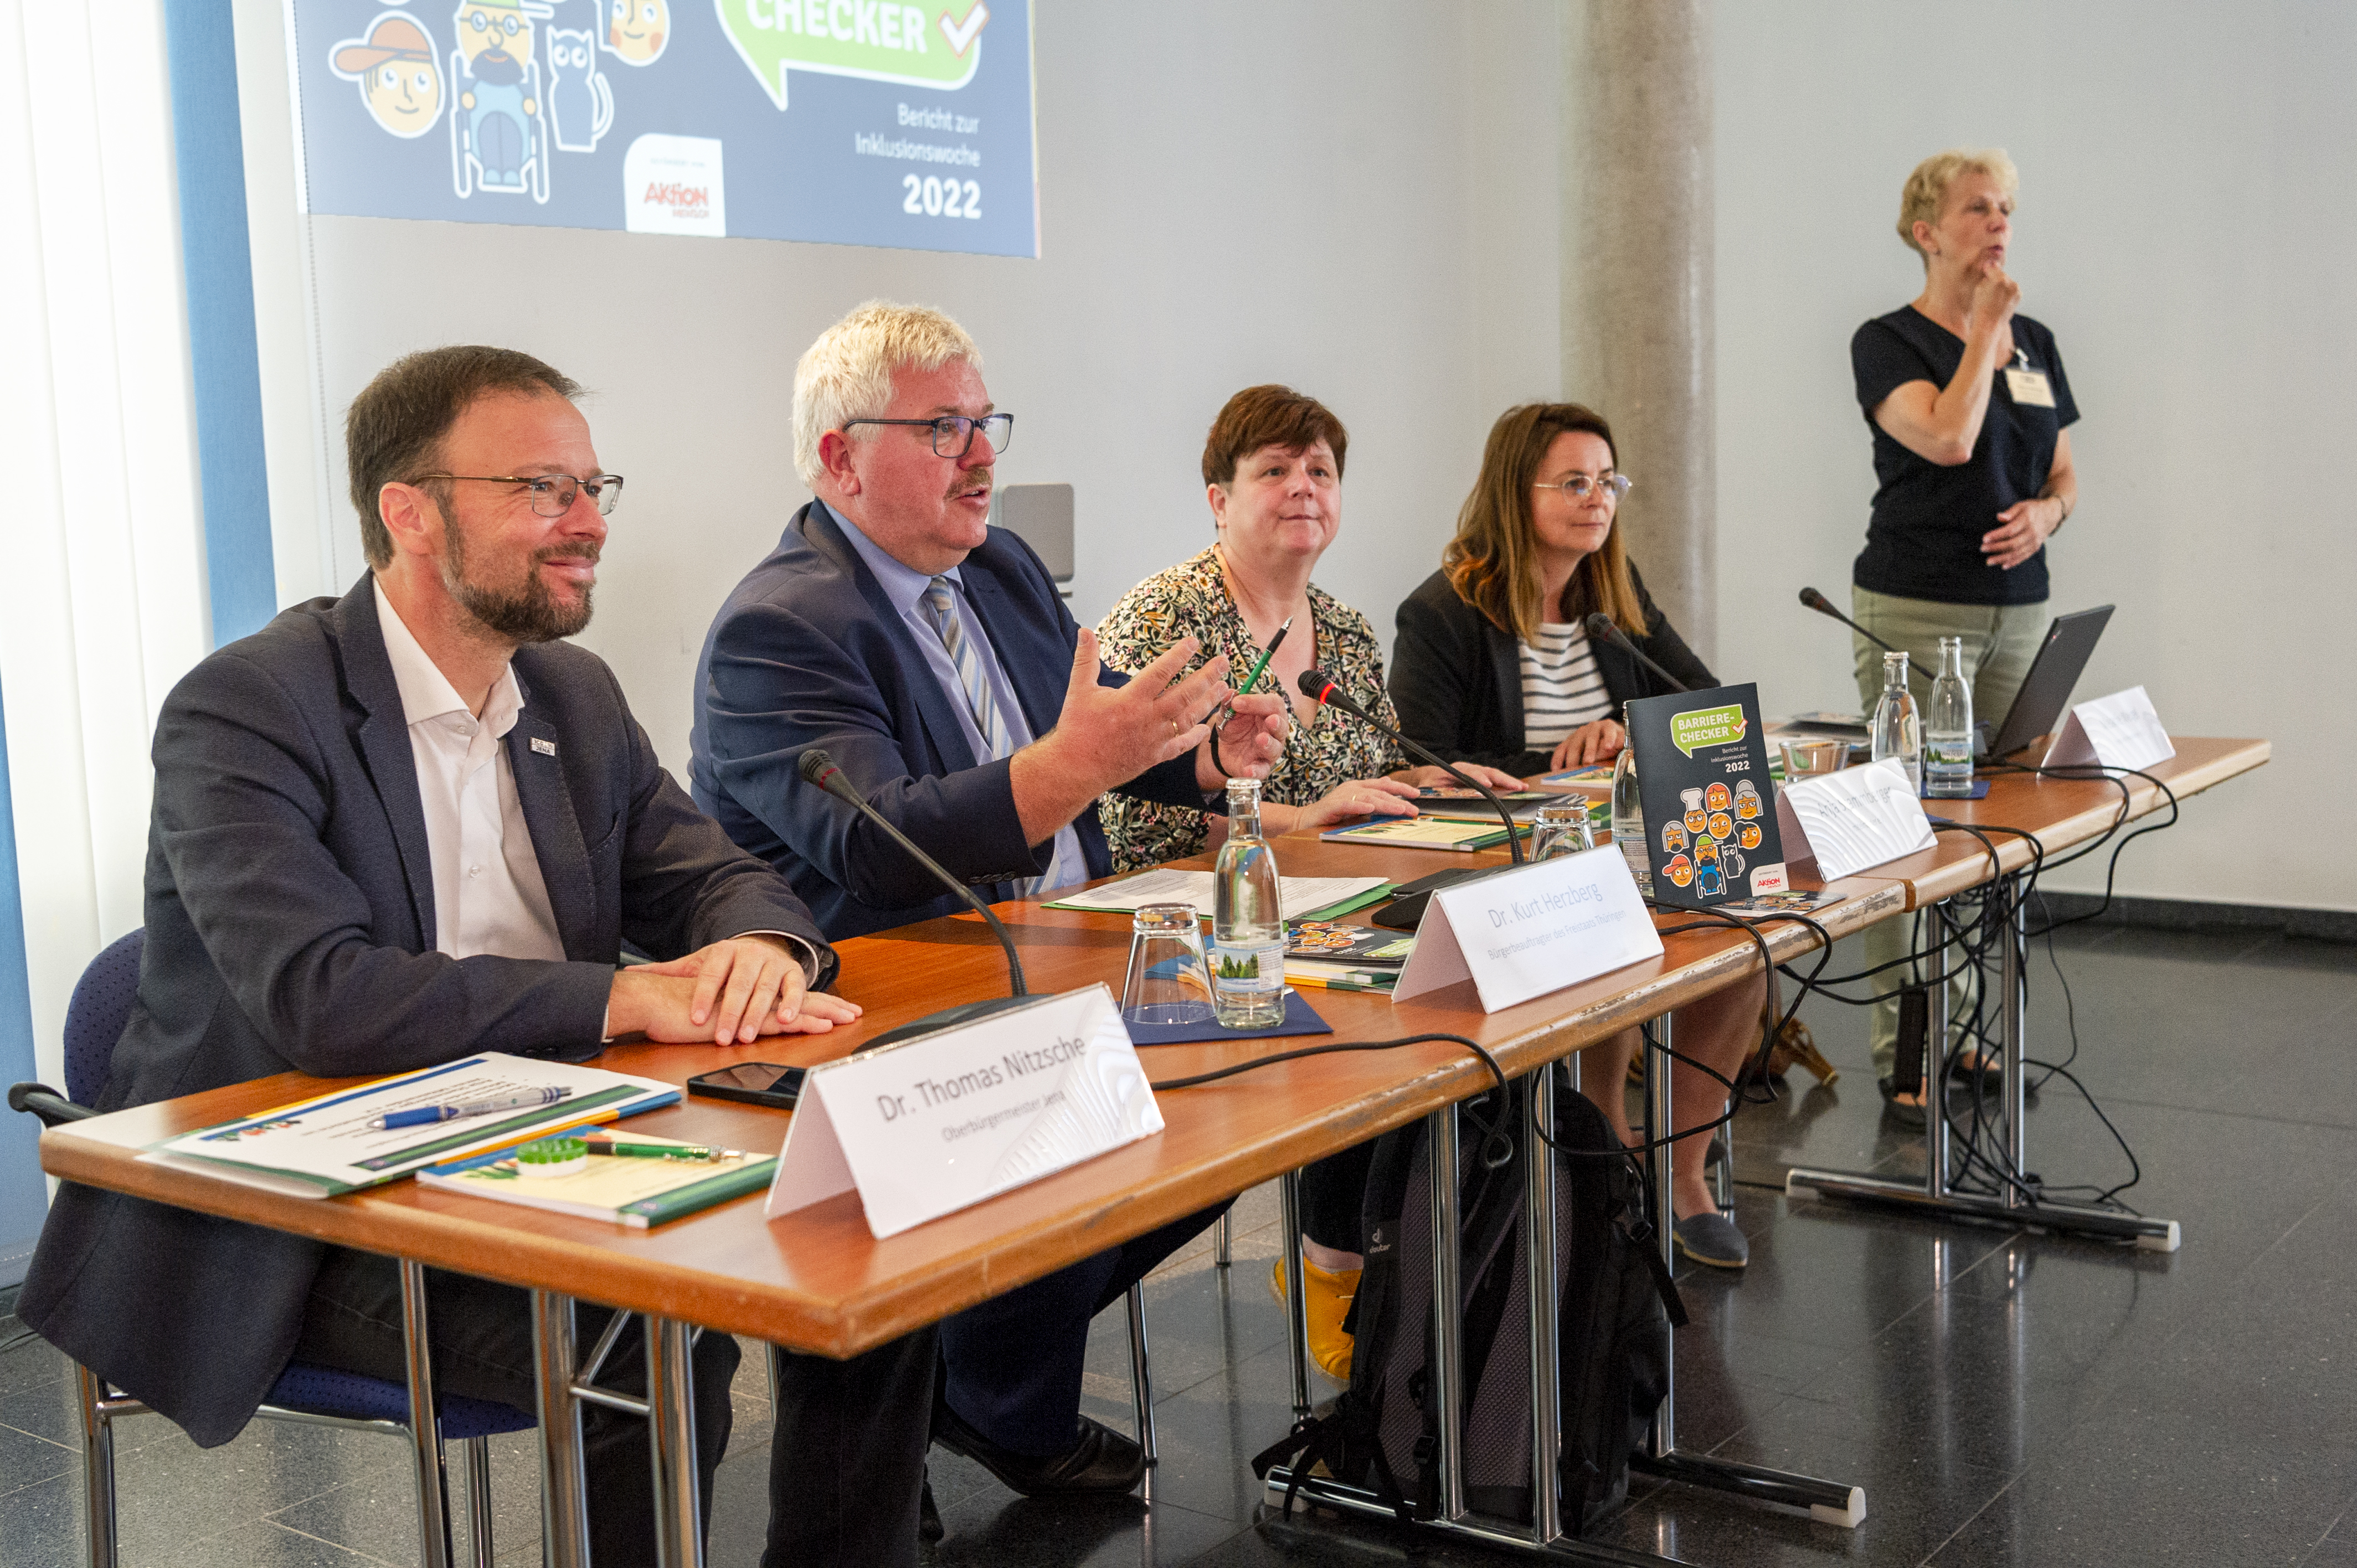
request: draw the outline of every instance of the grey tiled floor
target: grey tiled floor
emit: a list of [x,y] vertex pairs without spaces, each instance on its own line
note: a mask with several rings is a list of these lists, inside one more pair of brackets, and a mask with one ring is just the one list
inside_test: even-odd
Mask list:
[[[1746,1110],[1736,1136],[1738,1217],[1754,1247],[1749,1272],[1683,1276],[1695,1322],[1679,1336],[1679,1422],[1686,1444],[1865,1486],[1870,1516],[1852,1532],[1677,1487],[1641,1489],[1606,1538],[1701,1564],[2282,1564],[2288,1568],[2357,1568],[2357,949],[2272,939],[2079,928],[2056,944],[2076,1003],[2080,1070],[2144,1163],[2132,1202],[2184,1223],[2184,1249],[2169,1256],[1845,1211],[1781,1196],[1789,1164],[1920,1170],[1921,1147],[1882,1122],[1857,1013],[1813,1002],[1808,1015],[1844,1078],[1830,1090],[1795,1075],[1781,1102]],[[1275,1247],[1275,1201],[1265,1189],[1242,1200],[1234,1269],[1211,1268],[1206,1239],[1148,1283],[1161,1451],[1153,1504],[1057,1505],[1017,1499],[975,1466],[937,1452],[932,1477],[951,1536],[932,1555],[940,1564],[1329,1563],[1504,1561],[1409,1546],[1380,1529],[1328,1520],[1265,1520],[1243,1462],[1286,1425],[1286,1362],[1266,1273]],[[201,1454],[159,1419],[124,1427],[120,1513],[126,1564],[346,1564],[415,1561],[405,1454],[386,1440],[259,1423],[228,1448]],[[50,1566],[81,1557],[79,1456],[64,1365],[38,1344],[0,1358],[0,1563]],[[711,1562],[718,1568],[756,1563],[764,1520],[770,1412],[756,1356],[737,1388],[737,1440],[719,1475]],[[2127,1165],[2085,1105],[2058,1079],[2032,1103],[2031,1166],[2053,1183],[2122,1181]],[[537,1561],[537,1503],[529,1434],[494,1441],[498,1561]],[[1085,1393],[1089,1412],[1125,1427],[1129,1403],[1125,1346],[1118,1312],[1099,1323]],[[2041,961],[2032,972],[2033,1054],[2052,1058],[2070,1047],[2054,971]]]

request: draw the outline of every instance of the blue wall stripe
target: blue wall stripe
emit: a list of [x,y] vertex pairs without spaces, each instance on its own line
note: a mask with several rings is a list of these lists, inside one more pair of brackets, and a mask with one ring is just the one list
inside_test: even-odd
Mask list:
[[276,609],[234,42],[230,0],[166,0],[166,16],[212,630],[216,647],[249,634],[267,623]]
[[[6,757],[5,714],[0,714],[0,1080],[12,1083],[37,1076],[21,902]],[[48,1199],[37,1156],[38,1124],[33,1117],[0,1110],[0,1289],[21,1283],[45,1215]]]

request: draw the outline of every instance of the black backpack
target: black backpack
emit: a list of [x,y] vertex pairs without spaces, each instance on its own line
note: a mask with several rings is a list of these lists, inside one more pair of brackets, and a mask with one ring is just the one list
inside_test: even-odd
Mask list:
[[[1628,1463],[1666,1391],[1670,1326],[1686,1319],[1643,1205],[1644,1187],[1631,1158],[1579,1157],[1618,1152],[1610,1128],[1594,1104],[1566,1087],[1556,1093],[1555,1127],[1562,1517],[1574,1534],[1626,1500]],[[1308,1418],[1253,1462],[1258,1477],[1285,1463],[1297,1479],[1320,1462],[1336,1480],[1376,1492],[1405,1521],[1437,1512],[1437,1412],[1430,1404],[1432,1251],[1428,1138],[1422,1120],[1383,1136],[1372,1157],[1364,1206],[1365,1263],[1348,1326],[1355,1335],[1351,1384],[1327,1416]],[[1526,1194],[1522,1163],[1540,1144],[1530,1130],[1528,1078],[1466,1104],[1459,1163],[1465,1496],[1473,1512],[1528,1523],[1532,1503],[1527,1254],[1520,1231]],[[1483,1161],[1481,1129],[1503,1118],[1513,1158],[1494,1170]]]

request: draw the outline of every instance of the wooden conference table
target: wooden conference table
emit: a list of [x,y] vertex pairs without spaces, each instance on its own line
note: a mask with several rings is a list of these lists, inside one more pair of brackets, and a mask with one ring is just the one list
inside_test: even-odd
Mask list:
[[[40,1144],[43,1167],[56,1176],[531,1289],[541,1335],[544,1517],[556,1561],[585,1562],[571,1299],[577,1297],[645,1315],[664,1563],[700,1562],[684,1361],[691,1323],[836,1358],[862,1351],[1491,1087],[1486,1069],[1457,1045],[1433,1044],[1300,1060],[1161,1097],[1165,1133],[880,1242],[870,1236],[856,1197],[843,1196],[770,1223],[754,1197],[643,1232],[399,1183],[328,1200],[287,1197],[136,1159],[153,1142],[334,1089],[339,1082],[287,1073],[47,1130]],[[1485,1015],[1469,981],[1396,1005],[1382,995],[1320,990],[1312,1002],[1344,1041],[1444,1030],[1481,1041],[1515,1077],[1758,971],[1758,950],[1742,932],[1703,929],[1667,937],[1662,957]],[[673,1082],[747,1059],[815,1064],[848,1054],[882,1031],[952,1004],[1004,992],[1004,957],[979,919],[942,918],[841,943],[841,992],[867,1009],[857,1027],[733,1048],[616,1045],[600,1065]],[[1126,917],[1003,904],[1036,993],[1104,983],[1117,991],[1129,941]],[[1842,899],[1815,917],[1836,938],[1987,878],[1986,854],[1943,842],[1935,849],[1833,886]],[[1986,800],[1955,814],[2037,831],[2050,853],[2102,833],[2118,813],[2119,790],[2107,783],[1999,777]],[[776,1147],[785,1112],[694,1097],[632,1121],[634,1130],[740,1147]],[[1301,839],[1279,840],[1279,861],[1288,875],[1418,876],[1459,858]],[[2266,743],[2179,741],[2179,757],[2153,769],[2183,797],[2265,761]],[[1192,1074],[1304,1043],[1282,1039],[1149,1047],[1146,1061],[1156,1079]],[[1767,935],[1779,962],[1815,950],[1806,928],[1780,922]],[[2130,815],[2150,811],[2159,794],[2144,785]],[[438,1502],[420,1507],[439,1534]]]

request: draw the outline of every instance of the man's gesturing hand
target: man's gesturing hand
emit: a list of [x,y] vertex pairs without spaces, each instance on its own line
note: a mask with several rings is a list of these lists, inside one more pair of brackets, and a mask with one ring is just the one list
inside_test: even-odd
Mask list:
[[1118,688],[1099,685],[1097,640],[1091,628],[1080,628],[1067,693],[1057,725],[1039,744],[1092,798],[1200,745],[1209,732],[1201,719],[1231,694],[1222,681],[1229,666],[1225,655],[1215,657],[1190,676],[1180,673],[1200,648],[1196,639],[1186,637]]
[[716,942],[677,960],[618,972],[609,994],[608,1029],[612,1036],[640,1032],[660,1043],[748,1043],[762,1036],[783,1033],[823,1033],[862,1015],[859,1005],[826,993],[806,992],[806,979],[796,947],[782,938],[750,934]]

